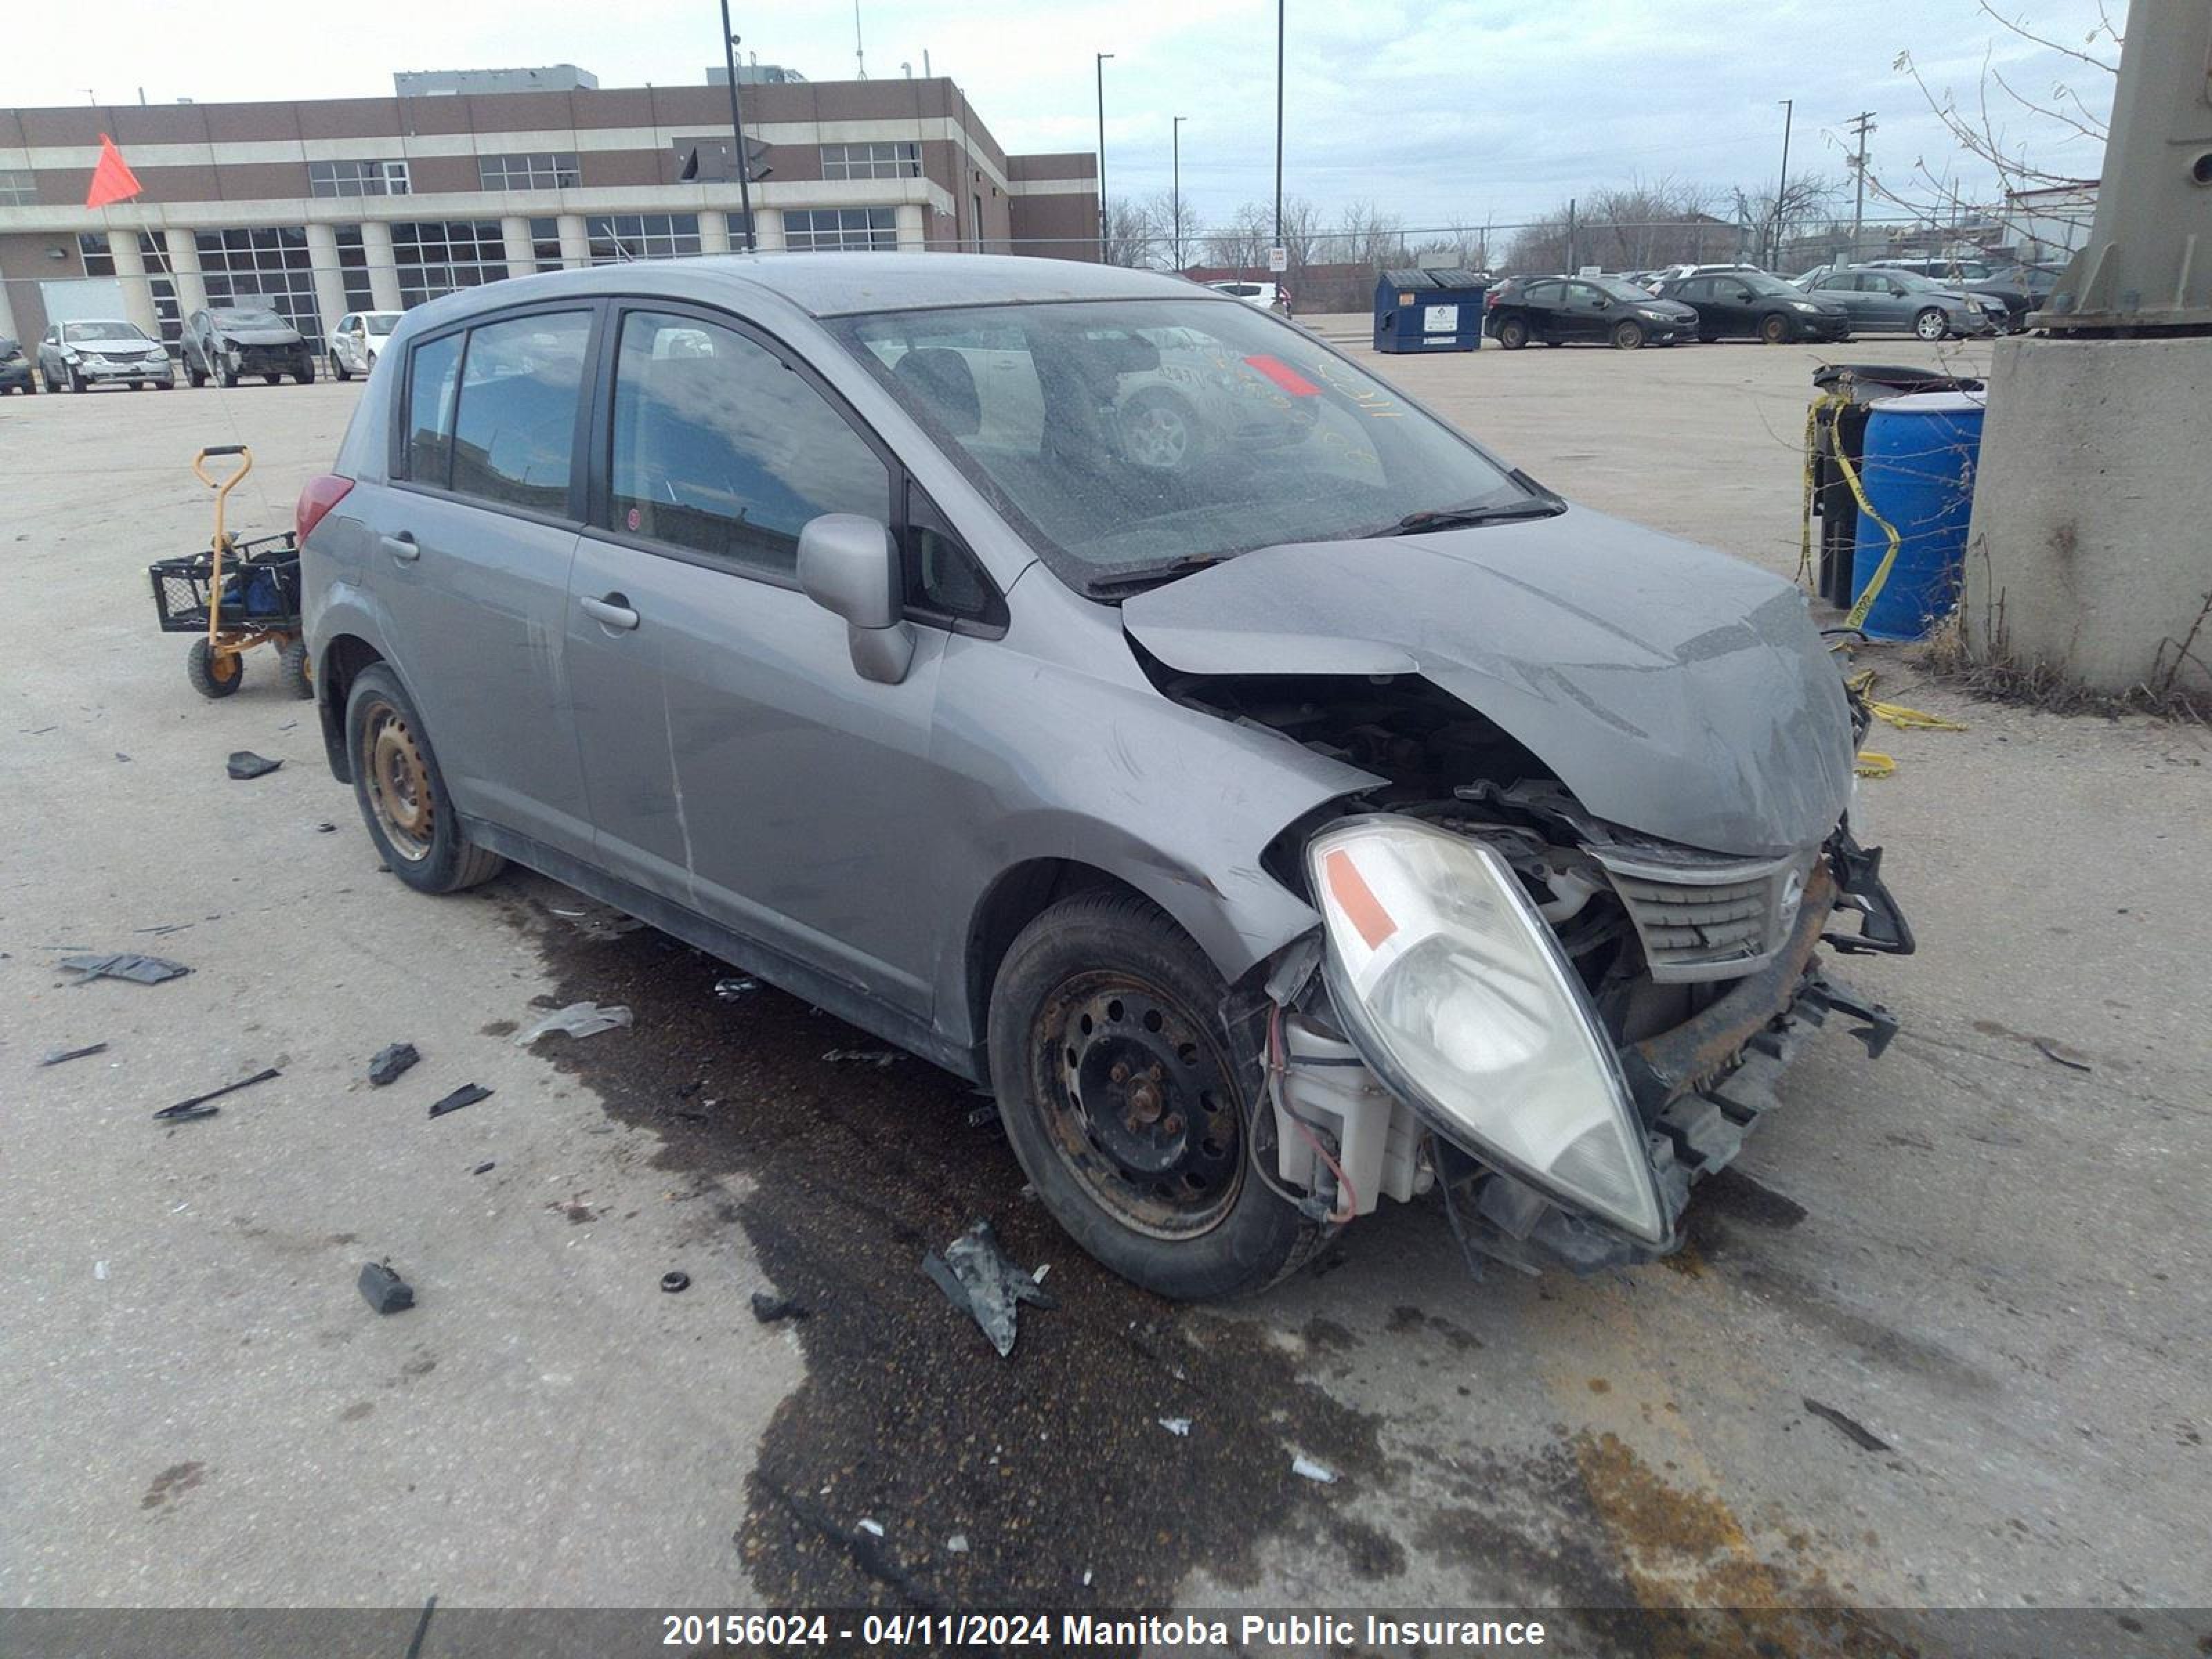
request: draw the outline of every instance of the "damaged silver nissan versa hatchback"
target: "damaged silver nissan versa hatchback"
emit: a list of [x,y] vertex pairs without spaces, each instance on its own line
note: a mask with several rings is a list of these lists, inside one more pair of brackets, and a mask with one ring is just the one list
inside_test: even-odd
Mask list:
[[1585,1270],[1671,1250],[1695,1179],[1733,1158],[1802,1039],[1836,1014],[1879,1054],[1895,1023],[1827,975],[1818,950],[1909,951],[1911,939],[1850,818],[1856,710],[1796,589],[1756,568],[1565,502],[1304,331],[1162,276],[1064,262],[943,255],[792,256],[628,264],[471,289],[409,312],[374,370],[332,472],[307,486],[299,512],[314,682],[331,760],[392,872],[422,892],[471,886],[514,859],[613,904],[992,1090],[1019,1163],[1066,1231],[1115,1272],[1170,1297],[1212,1297],[1263,1287],[1384,1200],[1440,1202],[1471,1253]]

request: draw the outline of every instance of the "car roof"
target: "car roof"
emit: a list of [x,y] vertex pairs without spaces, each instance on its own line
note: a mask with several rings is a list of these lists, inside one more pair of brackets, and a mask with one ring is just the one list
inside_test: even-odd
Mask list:
[[[994,255],[838,252],[823,253],[726,254],[620,264],[520,278],[514,289],[527,286],[533,297],[635,291],[647,275],[653,291],[684,286],[699,296],[770,295],[816,318],[874,312],[1087,300],[1208,298],[1207,290],[1166,275],[1082,261]],[[432,303],[443,317],[507,302],[514,290],[502,284],[467,290]]]

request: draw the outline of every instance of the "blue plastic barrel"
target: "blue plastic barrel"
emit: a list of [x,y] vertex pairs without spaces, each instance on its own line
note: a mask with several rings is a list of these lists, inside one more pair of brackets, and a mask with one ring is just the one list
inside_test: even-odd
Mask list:
[[[1920,639],[1955,605],[1962,568],[1985,406],[1982,393],[1948,392],[1904,396],[1876,402],[1870,408],[1864,434],[1861,481],[1874,512],[1899,532],[1900,544],[1896,559],[1864,622],[1866,634],[1882,640]],[[1854,601],[1863,595],[1887,551],[1888,541],[1881,526],[1862,512],[1856,526],[1852,589]]]

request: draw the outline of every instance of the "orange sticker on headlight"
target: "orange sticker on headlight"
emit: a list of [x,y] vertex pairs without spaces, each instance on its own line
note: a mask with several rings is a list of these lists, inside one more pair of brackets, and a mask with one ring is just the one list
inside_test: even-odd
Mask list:
[[1331,850],[1324,857],[1325,878],[1332,898],[1370,950],[1376,949],[1397,931],[1396,922],[1372,891],[1350,855],[1342,850]]

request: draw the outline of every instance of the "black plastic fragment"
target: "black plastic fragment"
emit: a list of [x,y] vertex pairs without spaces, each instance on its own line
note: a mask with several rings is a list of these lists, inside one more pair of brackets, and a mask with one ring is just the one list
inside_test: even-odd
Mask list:
[[275,1068],[268,1068],[251,1077],[156,1111],[153,1115],[157,1120],[185,1121],[213,1115],[218,1109],[205,1103],[234,1092],[279,1077],[282,1073]]
[[680,1270],[672,1270],[662,1276],[659,1285],[663,1292],[672,1294],[679,1293],[687,1289],[690,1283],[689,1274]]
[[473,1168],[471,1173],[474,1176],[479,1176],[491,1171],[496,1166],[493,1161],[487,1161]]
[[754,1291],[750,1297],[751,1310],[757,1322],[765,1324],[810,1317],[812,1310],[793,1298],[765,1291]]
[[283,761],[266,757],[248,750],[233,751],[228,759],[227,770],[229,777],[235,781],[251,780],[273,772],[282,766]]
[[374,1086],[383,1086],[395,1080],[419,1060],[420,1054],[410,1042],[397,1042],[382,1048],[373,1057],[368,1067],[368,1079]]
[[1886,1452],[1893,1449],[1889,1444],[1847,1413],[1806,1396],[1802,1402],[1806,1410],[1830,1424],[1864,1450]]
[[371,1307],[380,1315],[387,1315],[410,1308],[415,1304],[415,1295],[412,1288],[386,1264],[370,1261],[362,1268],[358,1281],[358,1288]]
[[52,1066],[99,1054],[106,1050],[108,1044],[103,1041],[75,1048],[51,1050],[46,1054],[40,1062],[41,1066]]
[[462,1086],[431,1105],[428,1109],[428,1116],[434,1118],[477,1103],[489,1097],[493,1091],[471,1083]]
[[315,826],[315,833],[335,833],[337,827],[333,822],[325,821],[318,823]]
[[100,978],[115,978],[141,984],[158,984],[191,972],[187,966],[167,959],[135,953],[114,953],[104,955],[83,955],[63,958],[58,966],[82,975],[75,983],[82,985]]

